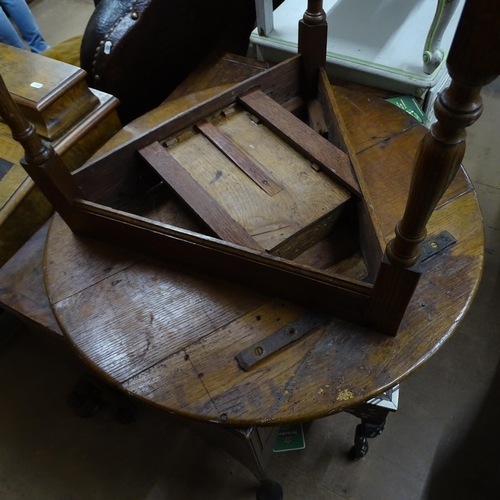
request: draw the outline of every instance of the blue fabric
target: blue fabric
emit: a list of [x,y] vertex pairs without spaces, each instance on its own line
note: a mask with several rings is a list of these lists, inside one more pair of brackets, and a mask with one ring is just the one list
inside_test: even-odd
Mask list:
[[[34,18],[29,8],[24,0],[0,0],[0,5],[3,9],[0,9],[0,42],[16,47],[24,49],[23,39],[33,52],[38,53],[50,48],[45,42],[41,34]],[[12,25],[13,22],[21,33],[21,38]]]

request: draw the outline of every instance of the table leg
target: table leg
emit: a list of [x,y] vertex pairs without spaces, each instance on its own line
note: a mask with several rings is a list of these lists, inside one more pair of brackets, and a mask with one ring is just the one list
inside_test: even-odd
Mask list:
[[361,423],[356,428],[354,443],[353,447],[350,450],[349,457],[353,460],[358,460],[366,455],[369,448],[367,438],[375,438],[383,432],[389,410],[380,410],[380,415],[375,416],[375,415],[368,418],[361,418]]
[[399,401],[399,384],[384,393],[358,406],[346,411],[349,413],[361,419],[361,423],[356,428],[354,444],[349,453],[351,460],[358,460],[366,455],[368,451],[368,438],[374,438],[378,436],[383,432],[388,414],[397,410]]

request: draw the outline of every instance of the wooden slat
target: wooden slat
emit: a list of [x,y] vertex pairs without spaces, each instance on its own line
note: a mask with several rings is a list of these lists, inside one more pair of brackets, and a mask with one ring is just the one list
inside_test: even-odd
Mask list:
[[251,179],[269,195],[273,196],[282,190],[282,187],[277,184],[265,171],[250,158],[233,142],[224,134],[208,121],[204,119],[196,124],[196,128],[215,146],[232,161]]
[[370,193],[350,137],[349,130],[344,122],[335,96],[332,91],[325,69],[320,69],[318,85],[318,98],[324,113],[328,129],[330,142],[348,155],[360,186],[363,196],[359,203],[360,241],[365,259],[371,276],[375,277],[378,271],[386,244],[379,220],[373,206]]
[[318,134],[300,120],[288,112],[279,104],[260,90],[256,90],[238,98],[243,106],[257,116],[275,133],[311,161],[319,165],[338,182],[355,194],[360,195],[359,185],[353,174],[349,160],[346,154]]
[[188,267],[190,270],[229,280],[265,293],[273,294],[314,309],[324,310],[352,321],[360,321],[370,299],[372,285],[348,278],[326,274],[307,266],[297,264],[263,253],[227,242],[174,227],[82,200],[75,200],[75,206],[79,216],[86,221],[81,233],[114,244],[125,245],[133,251],[141,252],[174,264]]
[[214,232],[218,236],[224,240],[260,251],[265,250],[216,202],[192,177],[157,141],[144,148],[138,152],[160,176],[190,207]]
[[271,197],[255,183],[225,155],[200,133],[189,130],[166,140],[167,150],[202,187],[212,197],[268,252],[290,260],[315,243],[324,229],[328,233],[350,196],[349,192],[323,172],[318,172],[311,167],[311,162],[296,151],[263,124],[259,125],[238,105],[226,111],[210,120],[213,126],[232,141],[241,151],[279,181],[282,191]]
[[[158,112],[162,119],[156,120],[154,112],[151,126],[118,148],[109,152],[95,161],[74,172],[76,178],[91,200],[116,207],[120,206],[144,191],[143,173],[135,160],[137,151],[154,141],[160,141],[194,124],[198,121],[233,103],[237,95],[259,86],[263,91],[268,92],[279,102],[284,102],[298,93],[300,65],[300,56],[296,56],[266,71],[237,84],[194,107],[178,109],[173,102],[171,108],[163,108]],[[97,175],[100,182],[94,182]]]
[[20,315],[24,320],[37,325],[49,334],[62,338],[62,332],[52,311],[44,284],[43,268],[44,250],[45,241],[49,227],[49,222],[46,222],[16,254],[5,264],[0,269],[0,307],[16,315]]

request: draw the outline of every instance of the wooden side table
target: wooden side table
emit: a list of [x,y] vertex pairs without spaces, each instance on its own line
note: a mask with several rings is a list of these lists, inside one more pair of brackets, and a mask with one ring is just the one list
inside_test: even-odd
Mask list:
[[[66,336],[96,371],[131,394],[182,416],[237,426],[276,425],[320,418],[357,405],[393,386],[422,364],[452,332],[473,296],[479,280],[483,248],[482,221],[473,187],[462,170],[439,204],[428,226],[430,237],[446,229],[457,239],[457,243],[429,261],[398,336],[391,338],[335,319],[250,371],[242,372],[234,357],[241,351],[302,315],[303,310],[278,298],[265,297],[224,283],[219,283],[153,262],[125,250],[75,236],[57,216],[54,220],[46,244],[45,279],[52,308]],[[383,216],[382,227],[388,240],[404,205],[414,151],[425,130],[395,107],[366,94],[335,88],[345,113],[352,114],[347,120],[371,191],[371,198]]]

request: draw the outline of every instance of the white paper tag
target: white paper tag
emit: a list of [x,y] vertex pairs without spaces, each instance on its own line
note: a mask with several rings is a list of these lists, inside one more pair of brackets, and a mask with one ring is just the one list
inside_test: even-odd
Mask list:
[[43,84],[38,82],[32,82],[30,85],[30,86],[38,89],[43,87]]

